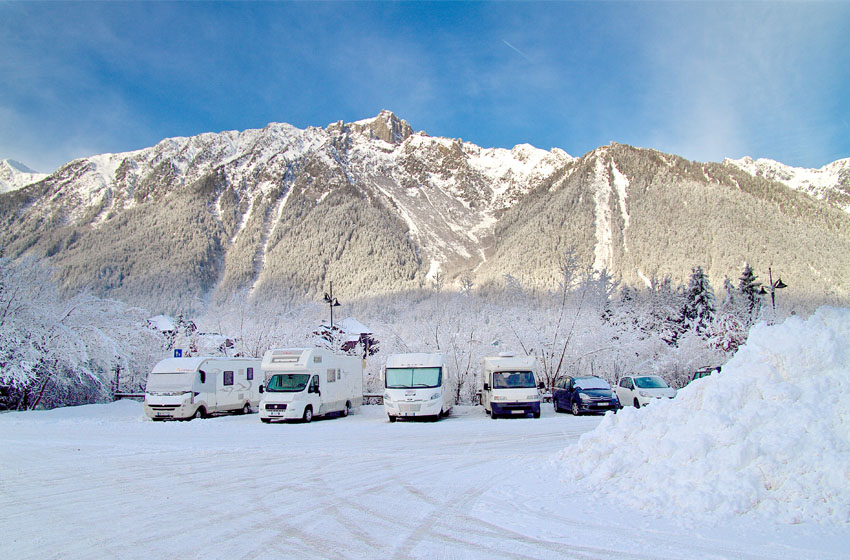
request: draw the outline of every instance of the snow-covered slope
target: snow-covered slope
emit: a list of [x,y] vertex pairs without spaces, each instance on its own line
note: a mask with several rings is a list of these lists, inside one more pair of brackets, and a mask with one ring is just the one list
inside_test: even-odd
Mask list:
[[[477,287],[517,279],[525,286],[548,289],[560,283],[559,261],[573,248],[582,266],[591,266],[635,286],[654,276],[683,281],[696,263],[704,266],[715,286],[738,275],[747,261],[763,274],[769,265],[794,281],[785,294],[800,290],[838,302],[850,294],[849,214],[731,164],[693,163],[677,156],[613,143],[576,158],[556,148],[546,152],[523,143],[511,149],[483,148],[462,140],[427,136],[386,110],[373,118],[304,129],[274,122],[264,128],[165,139],[152,148],[74,160],[38,183],[0,198],[0,244],[13,258],[27,252],[52,260],[67,290],[89,289],[149,307],[152,312],[180,310],[180,301],[222,297],[244,290],[257,297],[270,294],[293,298],[320,296],[333,280],[344,298],[430,288],[437,280],[452,288],[468,275]],[[827,202],[834,205],[839,190],[825,190]],[[771,244],[755,242],[771,230]],[[840,161],[831,175],[843,180]]]
[[607,416],[601,424],[561,454],[569,482],[577,480],[598,492],[660,515],[672,512],[697,518],[723,519],[748,514],[792,524],[808,521],[850,524],[850,309],[822,308],[806,321],[794,316],[778,326],[756,325],[748,340],[720,373],[695,381],[680,391],[675,399],[640,409],[627,407],[618,414]]
[[753,175],[782,183],[796,190],[803,192],[821,200],[826,200],[850,213],[850,158],[841,159],[817,169],[811,169],[792,167],[773,160],[762,158],[755,160],[749,157],[738,159],[725,159],[723,164],[735,166]]
[[47,174],[39,173],[21,163],[13,160],[5,159],[0,161],[0,194],[18,189],[47,177]]

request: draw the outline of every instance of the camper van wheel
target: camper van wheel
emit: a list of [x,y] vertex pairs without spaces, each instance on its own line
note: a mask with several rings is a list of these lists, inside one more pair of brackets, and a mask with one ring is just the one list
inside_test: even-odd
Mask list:
[[305,423],[309,423],[312,421],[313,417],[313,411],[311,406],[307,406],[305,409],[303,416],[303,420]]
[[267,424],[271,422],[271,419],[267,418],[261,418],[261,420],[262,422]]
[[351,403],[347,401],[344,408],[342,412],[342,417],[347,417],[350,413]]
[[397,417],[392,415],[388,415],[389,422],[392,423],[396,422],[397,418]]
[[245,415],[249,414],[252,412],[251,407],[249,403],[246,403],[242,409],[242,414]]
[[206,413],[203,407],[199,407],[195,412],[193,416],[191,417],[194,419],[201,419],[206,417]]

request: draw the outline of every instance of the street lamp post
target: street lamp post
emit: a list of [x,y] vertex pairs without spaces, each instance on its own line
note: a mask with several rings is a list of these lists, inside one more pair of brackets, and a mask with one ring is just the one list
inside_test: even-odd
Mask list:
[[332,337],[333,321],[333,308],[341,305],[333,295],[333,289],[332,282],[330,282],[330,290],[328,294],[327,291],[324,295],[324,302],[329,304],[330,308],[330,327],[331,335]]
[[774,282],[772,279],[772,270],[769,266],[769,286],[766,290],[763,285],[759,293],[762,295],[769,293],[771,296],[772,308],[775,313],[775,290],[787,287],[787,285],[782,282],[781,278]]

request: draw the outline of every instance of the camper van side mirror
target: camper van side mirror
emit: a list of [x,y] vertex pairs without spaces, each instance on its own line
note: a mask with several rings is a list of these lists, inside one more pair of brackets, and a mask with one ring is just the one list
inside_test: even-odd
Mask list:
[[264,386],[261,384],[259,387],[259,393],[264,393]]
[[489,391],[490,389],[490,387],[488,383],[484,383],[483,388],[485,391]]

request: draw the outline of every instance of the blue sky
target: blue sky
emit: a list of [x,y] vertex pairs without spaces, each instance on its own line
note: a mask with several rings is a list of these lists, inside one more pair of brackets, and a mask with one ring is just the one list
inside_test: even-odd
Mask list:
[[269,122],[287,122],[301,128],[364,119],[386,108],[432,136],[459,137],[485,147],[508,147],[525,142],[544,149],[559,147],[576,156],[613,141],[662,150],[702,161],[719,161],[724,157],[767,157],[795,166],[818,167],[850,154],[850,3],[527,3],[192,3],[10,3],[0,3],[0,158],[16,159],[39,171],[50,171],[75,157],[145,148],[166,137],[263,127]]

